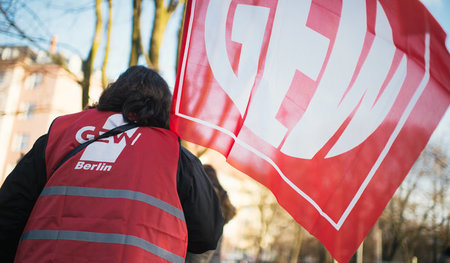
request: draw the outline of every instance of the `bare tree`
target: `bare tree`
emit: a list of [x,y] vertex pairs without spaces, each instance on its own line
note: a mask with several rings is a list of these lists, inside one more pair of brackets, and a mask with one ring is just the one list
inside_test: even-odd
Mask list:
[[428,146],[424,151],[414,166],[411,172],[399,188],[397,192],[386,208],[379,221],[381,229],[383,230],[383,260],[391,261],[395,258],[400,258],[409,261],[415,256],[422,262],[437,262],[438,255],[447,247],[450,245],[448,236],[449,232],[448,227],[450,215],[450,195],[449,191],[450,183],[450,174],[448,166],[448,157],[439,146]]
[[41,45],[38,42],[35,38],[30,36],[16,23],[15,19],[15,15],[19,7],[20,8],[25,8],[25,10],[30,10],[27,9],[25,4],[18,1],[0,1],[0,11],[3,16],[5,20],[1,25],[1,32],[4,34],[15,35],[19,38],[25,39],[29,42],[34,46],[42,49]]
[[153,0],[154,4],[155,10],[154,14],[152,32],[151,31],[149,50],[149,60],[151,61],[151,65],[155,70],[159,71],[159,53],[162,43],[165,31],[167,27],[168,22],[173,13],[176,9],[178,5],[184,3],[184,0],[172,0],[168,1],[160,0]]
[[133,0],[133,5],[132,24],[131,47],[129,63],[129,67],[137,64],[139,58],[143,51],[142,47],[141,30],[140,23],[141,23],[142,1],[143,0]]
[[180,51],[182,43],[182,40],[184,28],[186,11],[186,4],[182,4],[183,11],[183,15],[178,30],[178,36],[177,53],[175,67],[175,75],[177,70],[179,62]]
[[94,35],[91,45],[89,53],[86,59],[82,61],[82,66],[83,78],[80,83],[82,87],[82,109],[88,104],[89,100],[89,93],[91,78],[93,71],[94,67],[94,63],[101,40],[102,34],[102,29],[103,23],[101,11],[101,0],[95,0],[95,15],[96,19]]
[[261,188],[260,191],[258,204],[257,202],[256,207],[259,213],[259,220],[260,226],[256,236],[255,237],[255,243],[257,247],[256,258],[256,263],[262,262],[262,257],[264,249],[263,245],[265,240],[264,240],[268,235],[269,228],[274,221],[275,215],[277,211],[276,210],[278,207],[271,194],[268,190]]
[[102,74],[102,85],[104,90],[107,87],[108,83],[108,79],[106,74],[106,70],[108,62],[110,49],[111,39],[111,32],[113,20],[113,0],[107,0],[108,6],[108,17],[106,37],[105,53],[101,70]]
[[248,182],[243,190],[248,193],[251,201],[243,210],[247,210],[252,216],[251,224],[244,226],[242,232],[242,238],[248,246],[244,248],[247,253],[255,256],[255,262],[267,262],[290,263],[297,262],[297,260],[302,243],[304,231],[302,227],[278,204],[274,196],[269,190],[262,186]]
[[[49,40],[52,36],[40,37],[36,37],[29,34],[19,25],[15,19],[16,13],[19,9],[28,12],[36,23],[40,24],[40,29],[45,30],[44,26],[38,15],[28,7],[26,1],[21,1],[4,1],[0,2],[0,12],[6,20],[7,27],[3,26],[8,31],[2,30],[4,34],[16,34],[17,38],[26,40],[33,46],[44,52],[46,52],[55,64],[62,66],[66,71],[70,73],[75,80],[79,83],[82,88],[82,99],[81,106],[84,107],[88,104],[89,98],[89,91],[91,82],[91,78],[94,68],[94,63],[101,40],[102,36],[102,24],[101,6],[102,0],[95,0],[95,13],[96,21],[94,29],[94,34],[88,55],[82,62],[82,76],[80,78],[67,67],[60,55],[56,54],[49,54],[47,49],[41,46],[41,42],[50,42]],[[80,9],[72,10],[74,12],[84,11],[87,8],[91,8],[91,6],[84,6]],[[67,44],[65,46],[72,50],[76,49]],[[68,10],[71,8],[64,7],[60,7]],[[50,1],[48,4],[51,5]]]
[[424,189],[425,195],[429,201],[427,205],[428,209],[425,210],[428,216],[428,220],[426,223],[427,229],[425,230],[429,233],[431,240],[432,262],[437,262],[440,254],[450,246],[449,238],[449,229],[448,229],[450,217],[450,170],[448,164],[448,156],[444,153],[440,147],[431,147],[425,150],[424,156],[421,160],[424,167],[428,168],[423,170],[429,175],[429,185],[428,189]]
[[154,12],[152,24],[152,30],[150,36],[150,43],[148,49],[148,53],[144,50],[142,41],[141,28],[140,24],[141,22],[142,4],[142,0],[133,0],[132,30],[132,36],[129,66],[137,64],[140,56],[144,57],[148,66],[158,71],[159,71],[159,53],[168,22],[178,5],[184,3],[184,0],[177,1],[175,0],[166,1],[162,0],[153,0],[154,8]]

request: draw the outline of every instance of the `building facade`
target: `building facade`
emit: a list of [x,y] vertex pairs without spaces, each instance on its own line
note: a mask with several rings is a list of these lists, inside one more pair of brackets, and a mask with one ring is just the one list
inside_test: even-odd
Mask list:
[[[24,154],[29,151],[37,138],[46,133],[53,120],[58,116],[76,112],[81,110],[81,101],[82,93],[81,88],[77,83],[76,78],[61,66],[51,63],[49,58],[44,55],[35,53],[27,47],[0,46],[0,185]],[[101,91],[100,82],[94,82],[91,89],[91,97],[95,101]]]

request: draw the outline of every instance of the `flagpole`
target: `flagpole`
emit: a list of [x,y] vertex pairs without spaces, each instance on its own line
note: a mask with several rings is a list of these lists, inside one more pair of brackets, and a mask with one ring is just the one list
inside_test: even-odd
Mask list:
[[364,240],[359,247],[357,251],[357,254],[356,263],[362,263],[363,261],[363,250]]
[[382,232],[379,226],[379,222],[377,221],[374,227],[375,243],[375,263],[381,263],[382,261]]

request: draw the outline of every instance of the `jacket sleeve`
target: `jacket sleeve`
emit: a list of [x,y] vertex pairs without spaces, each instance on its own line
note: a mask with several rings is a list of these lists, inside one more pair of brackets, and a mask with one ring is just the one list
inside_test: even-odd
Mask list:
[[222,234],[224,221],[219,201],[212,185],[207,176],[199,159],[182,146],[180,152],[180,158],[178,170],[177,184],[178,192],[185,216],[188,232],[188,244],[187,251],[193,253],[197,254],[216,249],[217,243]]
[[0,189],[0,254],[1,262],[13,262],[19,240],[32,209],[46,182],[46,172],[44,155],[48,137],[44,135],[37,140],[30,151],[20,160],[14,169],[7,177]]

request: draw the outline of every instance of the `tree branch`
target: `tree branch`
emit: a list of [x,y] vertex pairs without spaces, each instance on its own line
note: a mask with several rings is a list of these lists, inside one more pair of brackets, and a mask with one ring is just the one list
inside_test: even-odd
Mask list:
[[38,48],[44,50],[35,40],[31,38],[15,23],[9,16],[0,4],[0,11],[4,16],[7,21],[11,27],[12,27],[18,32],[21,37],[27,40],[37,47]]

